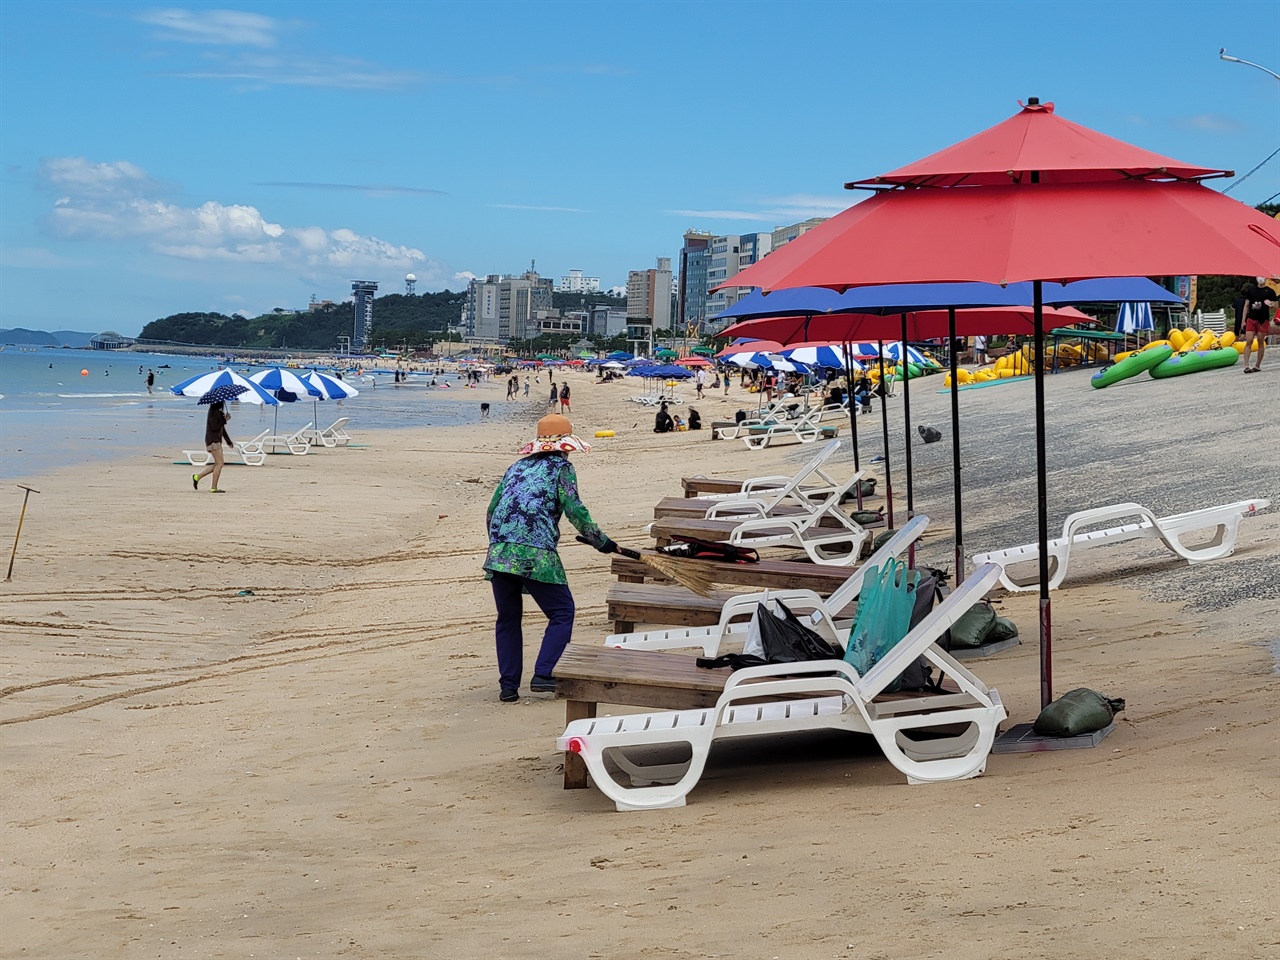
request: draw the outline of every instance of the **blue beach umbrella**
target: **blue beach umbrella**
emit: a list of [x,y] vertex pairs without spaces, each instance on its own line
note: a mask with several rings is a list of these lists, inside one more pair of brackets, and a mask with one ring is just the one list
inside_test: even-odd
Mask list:
[[[290,403],[309,395],[319,397],[320,391],[303,380],[294,372],[285,368],[273,367],[252,375],[248,379],[274,395],[280,400]],[[273,433],[278,433],[278,415],[279,409],[277,405],[273,427]]]
[[198,405],[209,405],[222,402],[233,401],[240,395],[248,391],[243,386],[227,384],[215,387],[207,393],[201,396],[198,401]]
[[1117,332],[1132,333],[1143,330],[1154,330],[1154,320],[1149,302],[1124,302],[1120,304],[1115,328]]
[[278,406],[279,401],[261,387],[231,370],[222,370],[198,375],[174,385],[170,388],[173,395],[201,398],[216,388],[224,386],[239,386],[245,390],[236,397],[237,401]]
[[[811,366],[819,366],[830,369],[845,370],[845,359],[841,351],[829,345],[805,345],[779,351],[779,356]],[[852,369],[858,371],[863,371],[867,368],[855,359],[851,359]]]
[[908,362],[923,366],[934,366],[933,362],[917,349],[904,344],[900,341],[884,345],[884,356],[898,363],[902,360],[904,352]]
[[346,382],[312,370],[305,378],[308,385],[312,387],[313,415],[316,420],[316,429],[319,430],[317,400],[340,400],[352,398],[359,395],[359,390]]

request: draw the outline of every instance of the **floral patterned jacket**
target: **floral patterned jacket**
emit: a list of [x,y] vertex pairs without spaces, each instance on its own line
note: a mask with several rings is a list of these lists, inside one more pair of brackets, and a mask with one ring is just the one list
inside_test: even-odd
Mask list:
[[547,583],[567,584],[567,578],[557,551],[560,518],[564,516],[596,548],[603,546],[609,540],[593,520],[578,495],[576,472],[568,457],[561,453],[539,453],[520,459],[509,468],[495,491],[487,512],[487,524],[490,545],[484,565],[487,580],[495,572],[508,573]]

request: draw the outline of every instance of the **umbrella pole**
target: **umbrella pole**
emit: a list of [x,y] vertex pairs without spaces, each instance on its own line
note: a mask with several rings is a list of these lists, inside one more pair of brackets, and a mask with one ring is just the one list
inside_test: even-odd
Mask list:
[[958,394],[958,355],[955,349],[956,333],[956,311],[954,307],[948,307],[948,347],[951,381],[951,415],[953,458],[953,493],[954,515],[955,571],[956,583],[960,582],[965,566],[963,540],[962,511],[962,494]]
[[[846,341],[841,344],[844,359],[846,387],[846,401],[848,408],[850,421],[853,455],[855,471],[860,469],[857,423],[858,412],[853,393],[851,345]],[[859,511],[863,509],[862,496],[862,485],[860,481],[856,484],[856,500]]]
[[1039,561],[1040,612],[1040,677],[1042,710],[1052,701],[1052,634],[1049,583],[1047,503],[1047,467],[1045,413],[1044,344],[1042,282],[1036,279],[1033,283],[1034,300],[1033,305],[1035,349],[1035,400],[1038,531]]
[[[902,354],[901,369],[903,370],[904,426],[907,520],[914,518],[912,445],[912,427],[909,396],[909,378],[906,357],[906,346],[908,329],[906,312],[901,314]],[[914,569],[915,546],[914,542],[908,547],[908,566]]]
[[883,456],[886,485],[887,521],[889,529],[894,527],[893,500],[888,432],[887,399],[889,391],[886,381],[883,353],[883,341],[879,341],[879,360],[882,414]]

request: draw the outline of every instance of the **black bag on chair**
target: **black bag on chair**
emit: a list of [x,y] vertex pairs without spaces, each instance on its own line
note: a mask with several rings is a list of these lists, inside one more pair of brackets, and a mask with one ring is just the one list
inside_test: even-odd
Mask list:
[[772,613],[764,603],[757,606],[756,618],[766,661],[770,663],[786,663],[828,659],[842,659],[845,651],[838,645],[834,645],[802,623],[786,605],[779,601],[775,601],[779,614]]

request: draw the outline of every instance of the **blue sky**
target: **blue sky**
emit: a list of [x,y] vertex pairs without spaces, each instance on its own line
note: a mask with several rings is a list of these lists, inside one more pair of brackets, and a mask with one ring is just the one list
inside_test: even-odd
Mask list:
[[[862,196],[841,190],[842,182],[895,168],[1007,118],[1028,95],[1054,101],[1062,116],[1174,158],[1246,172],[1280,145],[1280,82],[1251,67],[1219,61],[1218,49],[1279,71],[1274,2],[936,3],[280,3],[156,5],[5,0],[0,15],[0,326],[136,332],[150,319],[186,310],[261,311],[348,296],[350,278],[373,278],[394,293],[411,270],[423,289],[459,288],[468,273],[522,272],[532,258],[546,277],[579,268],[608,286],[676,251],[688,226],[739,234],[835,212]],[[1252,204],[1280,193],[1280,157],[1230,192]]]

